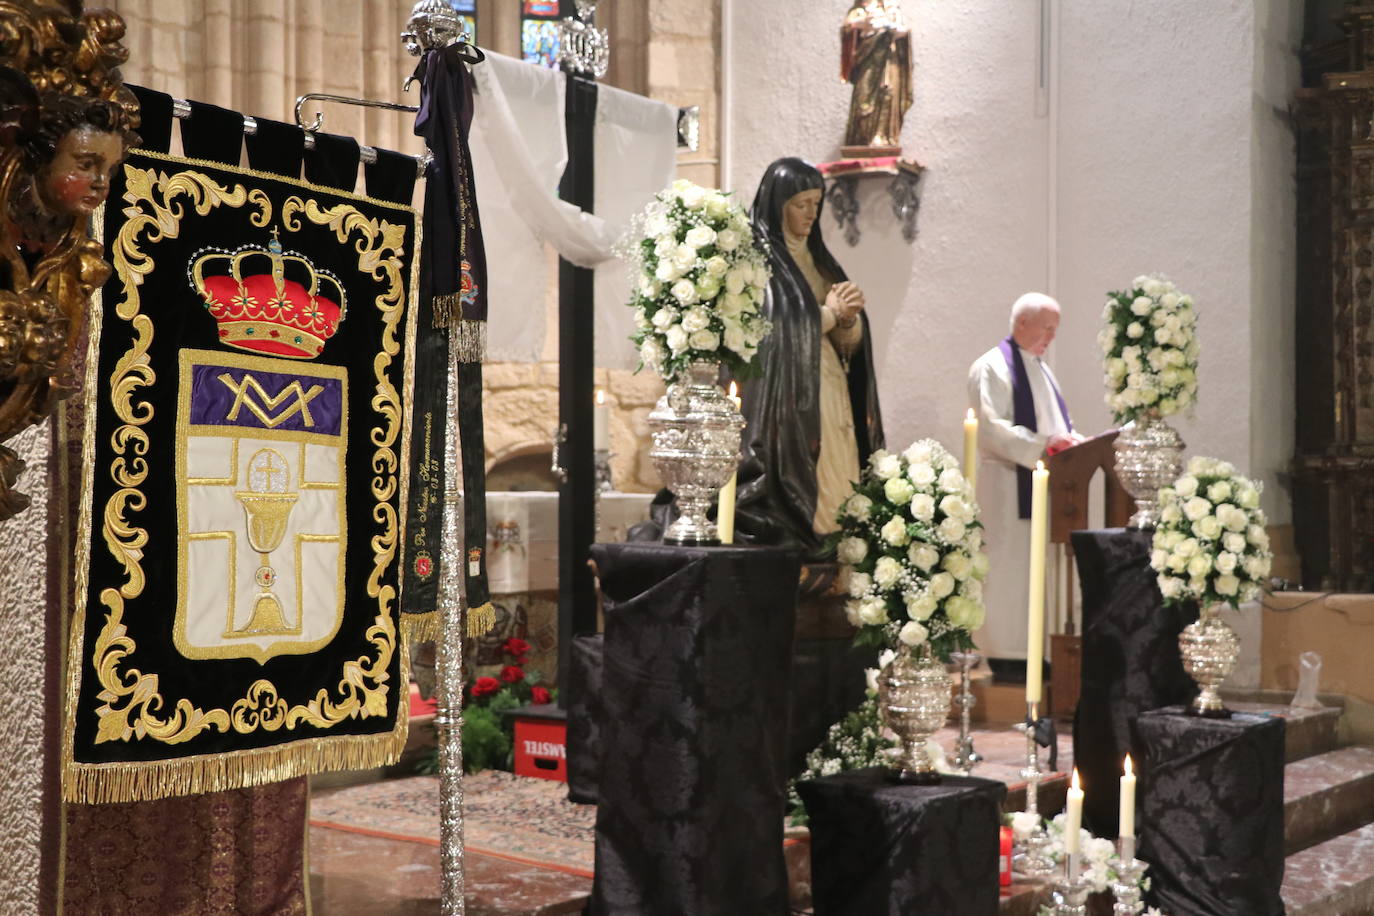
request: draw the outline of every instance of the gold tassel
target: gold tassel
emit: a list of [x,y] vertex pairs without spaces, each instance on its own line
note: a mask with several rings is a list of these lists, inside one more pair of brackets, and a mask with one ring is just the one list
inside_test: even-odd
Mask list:
[[467,636],[473,638],[479,637],[484,635],[496,626],[496,613],[492,603],[488,602],[480,606],[468,609],[467,626]]
[[456,318],[461,318],[462,312],[461,292],[434,296],[432,300],[432,323],[434,328],[443,329],[448,328]]
[[439,634],[439,613],[432,610],[420,613],[406,613],[401,615],[401,626],[403,640],[408,647],[427,642],[437,641]]
[[463,319],[458,324],[450,340],[450,345],[456,349],[458,361],[466,363],[481,363],[485,359],[487,339],[485,320]]

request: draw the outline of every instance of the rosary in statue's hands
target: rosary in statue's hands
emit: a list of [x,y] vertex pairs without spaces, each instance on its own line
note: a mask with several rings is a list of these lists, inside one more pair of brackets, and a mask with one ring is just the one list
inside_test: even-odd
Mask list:
[[832,286],[826,297],[825,306],[835,315],[838,325],[843,328],[852,327],[858,319],[859,313],[864,309],[865,299],[861,290],[852,281],[843,281]]

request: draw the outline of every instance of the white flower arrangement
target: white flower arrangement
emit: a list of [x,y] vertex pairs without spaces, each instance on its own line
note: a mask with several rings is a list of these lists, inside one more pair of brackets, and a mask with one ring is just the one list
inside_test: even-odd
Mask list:
[[748,216],[732,196],[679,179],[657,196],[636,219],[629,248],[623,252],[632,267],[633,294],[629,305],[635,309],[636,331],[630,336],[639,349],[641,364],[671,381],[688,363],[702,358],[726,363],[736,378],[748,378],[757,349],[771,327],[761,312],[770,273],[764,255],[755,243]]
[[928,439],[916,442],[901,454],[877,450],[850,497],[841,505],[837,520],[841,526],[836,547],[838,559],[847,567],[849,599],[845,607],[850,622],[860,629],[857,642],[895,647],[900,643],[915,647],[928,642],[938,658],[947,659],[950,652],[973,647],[970,633],[982,625],[985,615],[981,586],[988,569],[974,492],[960,470],[958,461],[939,443]]
[[1184,475],[1160,491],[1160,521],[1153,535],[1151,561],[1166,605],[1192,600],[1204,605],[1227,604],[1233,607],[1258,598],[1269,575],[1272,558],[1264,513],[1260,508],[1261,486],[1236,472],[1231,463],[1203,457],[1191,458]]
[[[1086,829],[1079,827],[1080,872],[1094,893],[1108,892],[1117,880],[1120,860],[1115,843],[1108,839],[1095,837]],[[1048,856],[1057,866],[1066,856],[1064,835],[1066,815],[1061,813],[1044,823],[1049,840],[1046,850]],[[1025,841],[1040,819],[1038,815],[1022,812],[1005,815],[1017,841]],[[1137,884],[1143,890],[1149,890],[1150,878],[1143,873]],[[1043,906],[1039,912],[1040,916],[1053,916],[1053,909]],[[1162,916],[1159,910],[1151,908],[1146,915]]]
[[1164,417],[1188,410],[1196,404],[1199,344],[1196,333],[1196,314],[1191,296],[1181,293],[1171,281],[1155,275],[1135,277],[1129,290],[1110,293],[1103,311],[1104,326],[1097,339],[1103,354],[1107,404],[1117,423],[1122,424],[1149,414]]

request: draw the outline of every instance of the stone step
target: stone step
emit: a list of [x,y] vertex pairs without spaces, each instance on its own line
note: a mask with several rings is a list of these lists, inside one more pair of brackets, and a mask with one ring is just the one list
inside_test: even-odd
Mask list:
[[1351,746],[1291,762],[1285,768],[1284,802],[1285,848],[1291,854],[1374,821],[1374,747]]
[[1286,719],[1285,756],[1290,763],[1340,747],[1339,726],[1343,710],[1340,698],[1321,698],[1329,704],[1319,709],[1300,708],[1286,705],[1291,696],[1273,691],[1257,691],[1244,694],[1229,694],[1224,696],[1226,706],[1232,710],[1262,715],[1277,715]]
[[1368,824],[1305,849],[1287,858],[1281,893],[1288,916],[1366,916],[1374,911],[1374,824]]

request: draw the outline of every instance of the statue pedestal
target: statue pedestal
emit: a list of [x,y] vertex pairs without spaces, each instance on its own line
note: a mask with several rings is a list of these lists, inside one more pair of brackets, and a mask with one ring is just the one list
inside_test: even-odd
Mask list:
[[861,178],[884,177],[891,180],[888,190],[892,200],[893,213],[902,226],[903,239],[913,242],[916,234],[916,219],[919,208],[919,186],[924,167],[914,160],[900,158],[901,148],[869,147],[842,147],[843,159],[818,164],[817,168],[831,181],[826,197],[849,245],[854,246],[859,242],[857,182]]

